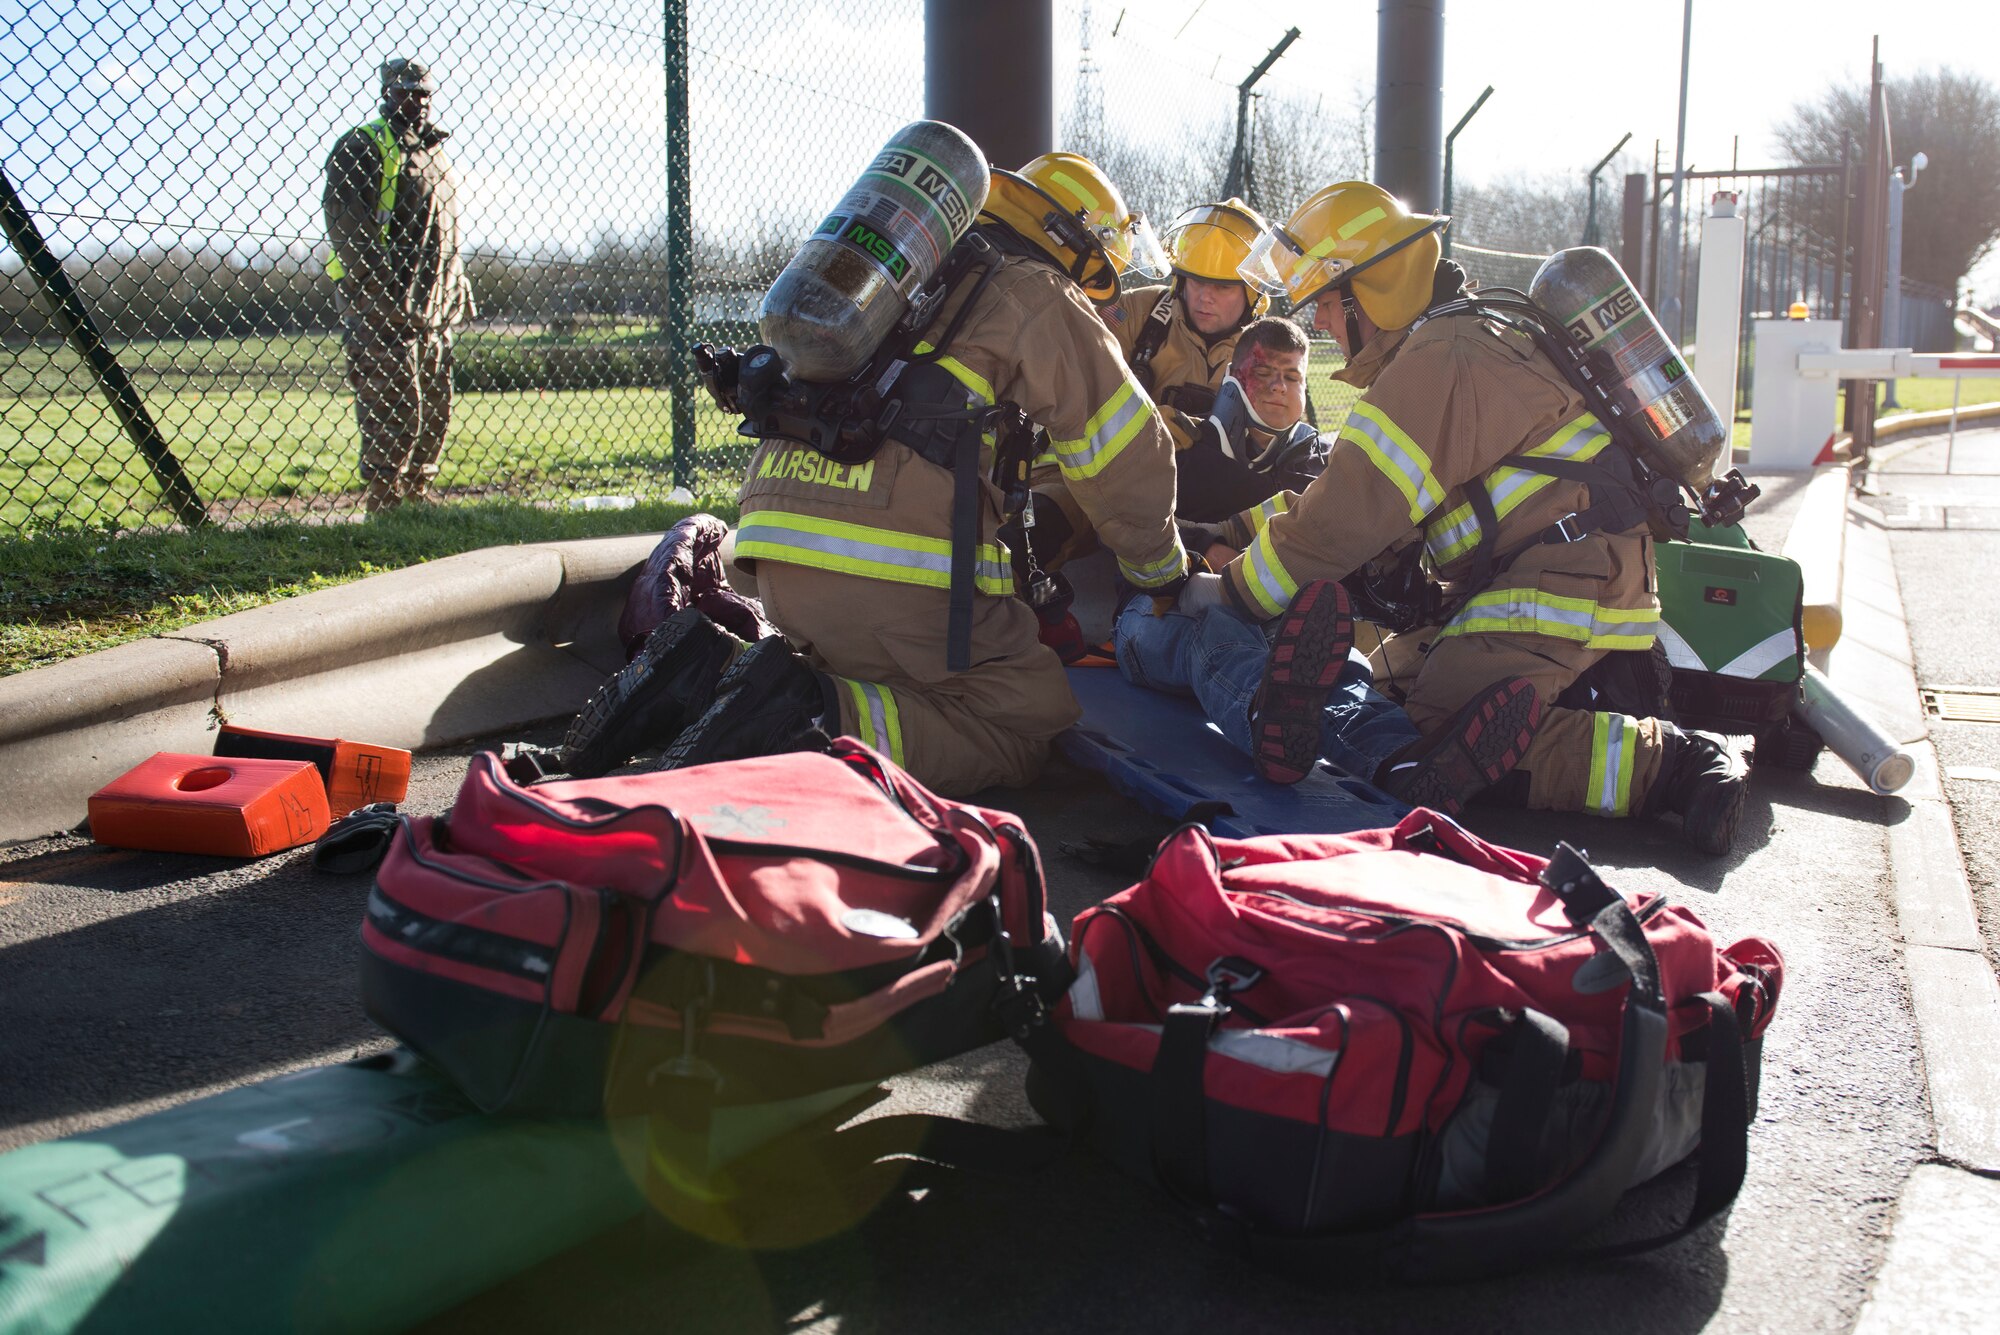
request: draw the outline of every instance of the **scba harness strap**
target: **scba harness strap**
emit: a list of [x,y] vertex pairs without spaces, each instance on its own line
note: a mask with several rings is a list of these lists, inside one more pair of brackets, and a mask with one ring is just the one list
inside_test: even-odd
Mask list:
[[[1028,495],[1027,478],[1036,449],[1032,427],[1023,411],[1011,403],[983,405],[948,370],[933,360],[909,363],[892,385],[894,415],[885,435],[953,475],[947,666],[954,673],[969,669],[972,615],[976,593],[976,549],[980,533],[981,457],[988,436],[994,441],[992,479],[1004,490],[1006,517],[1011,518],[1025,507]],[[1032,545],[1027,546],[1032,571]]]
[[1170,331],[1176,292],[1171,285],[1155,303],[1133,348],[1128,363],[1141,385],[1150,396],[1155,394],[1155,374],[1151,365],[1164,344]]

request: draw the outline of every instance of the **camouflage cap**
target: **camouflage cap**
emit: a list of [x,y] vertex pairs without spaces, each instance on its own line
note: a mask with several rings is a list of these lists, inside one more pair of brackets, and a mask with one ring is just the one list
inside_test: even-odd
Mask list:
[[381,86],[384,93],[408,90],[435,94],[436,87],[427,64],[412,58],[391,58],[380,64]]

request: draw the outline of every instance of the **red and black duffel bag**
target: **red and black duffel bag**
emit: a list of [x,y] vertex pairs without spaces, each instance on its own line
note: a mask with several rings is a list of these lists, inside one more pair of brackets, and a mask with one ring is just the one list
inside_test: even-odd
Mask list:
[[475,757],[448,817],[405,820],[378,872],[363,926],[362,998],[371,1017],[446,1072],[483,1110],[584,1115],[612,1108],[661,1111],[697,1130],[710,1108],[787,1099],[872,1081],[1006,1037],[1060,996],[1069,978],[1061,938],[1047,914],[1038,851],[1014,817],[936,797],[875,752],[844,738],[828,754],[796,753],[665,772],[518,787],[491,753]]
[[1219,840],[1191,825],[1167,840],[1142,882],[1078,916],[1071,932],[1075,982],[1054,1015],[1064,1043],[1036,1050],[1029,1092],[1039,1111],[1130,1172],[1159,1182],[1220,1241],[1307,1276],[1384,1273],[1408,1279],[1500,1272],[1553,1253],[1609,1215],[1623,1193],[1700,1150],[1694,1209],[1683,1227],[1626,1249],[1671,1240],[1729,1204],[1742,1182],[1759,1044],[1776,1000],[1782,966],[1775,948],[1755,937],[1720,950],[1696,915],[1656,894],[1620,896],[1565,844],[1552,862],[1485,844],[1446,818],[1419,809],[1394,828],[1346,835]]

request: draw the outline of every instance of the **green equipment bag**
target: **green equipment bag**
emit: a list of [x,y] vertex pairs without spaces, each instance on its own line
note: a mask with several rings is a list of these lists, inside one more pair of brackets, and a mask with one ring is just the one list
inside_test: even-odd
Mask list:
[[1696,521],[1691,526],[1691,541],[1657,543],[1656,562],[1662,622],[1659,638],[1672,670],[1671,703],[1682,726],[1739,734],[1760,733],[1784,721],[1798,701],[1805,663],[1802,630],[1802,575],[1796,561],[1752,549],[1739,527],[1709,530]]
[[[378,1056],[278,1077],[117,1125],[0,1154],[0,1335],[78,1331],[380,1331],[413,1325],[640,1212],[643,1200],[634,1155],[644,1136],[613,1121],[501,1119],[480,1115],[446,1080],[403,1048]],[[711,1143],[715,1158],[726,1163],[856,1097],[845,1090],[717,1115]]]

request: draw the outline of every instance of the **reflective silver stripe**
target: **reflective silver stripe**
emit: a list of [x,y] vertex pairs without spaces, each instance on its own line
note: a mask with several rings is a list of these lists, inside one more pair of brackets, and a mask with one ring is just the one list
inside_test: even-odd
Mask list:
[[1173,548],[1159,560],[1144,566],[1135,566],[1127,563],[1121,557],[1118,564],[1127,581],[1144,588],[1166,583],[1178,577],[1187,568],[1187,557],[1176,536]]
[[1102,1021],[1104,1017],[1100,990],[1093,961],[1088,954],[1083,954],[1078,964],[1076,977],[1070,986],[1067,996],[1073,1018],[1083,1021]]
[[1299,588],[1278,556],[1267,524],[1245,554],[1250,578],[1245,580],[1246,586],[1267,616],[1275,616],[1282,612]]
[[1788,627],[1745,650],[1720,668],[1714,669],[1720,675],[1753,680],[1762,677],[1765,673],[1796,656],[1799,651],[1799,642],[1795,631]]
[[1709,671],[1707,664],[1686,640],[1666,621],[1662,620],[1657,629],[1657,637],[1665,652],[1671,667],[1687,670]]
[[1626,736],[1626,717],[1619,714],[1599,714],[1598,719],[1603,723],[1602,758],[1602,777],[1594,802],[1594,809],[1604,815],[1623,815],[1618,797],[1621,786],[1620,779],[1626,765],[1629,740]]
[[1434,561],[1444,563],[1461,553],[1455,550],[1460,544],[1476,537],[1482,528],[1476,513],[1466,506],[1467,512],[1462,520],[1435,534],[1426,536],[1426,545]]
[[1102,471],[1138,431],[1152,410],[1151,400],[1128,379],[1099,412],[1103,417],[1085,439],[1073,441],[1051,440],[1052,448],[1064,473],[1077,477],[1091,477]]
[[1389,462],[1409,484],[1404,490],[1410,501],[1413,522],[1420,522],[1423,516],[1438,506],[1442,498],[1435,489],[1429,472],[1427,460],[1420,462],[1380,424],[1358,412],[1351,412],[1341,434],[1351,431],[1365,435],[1376,447],[1378,460]]

